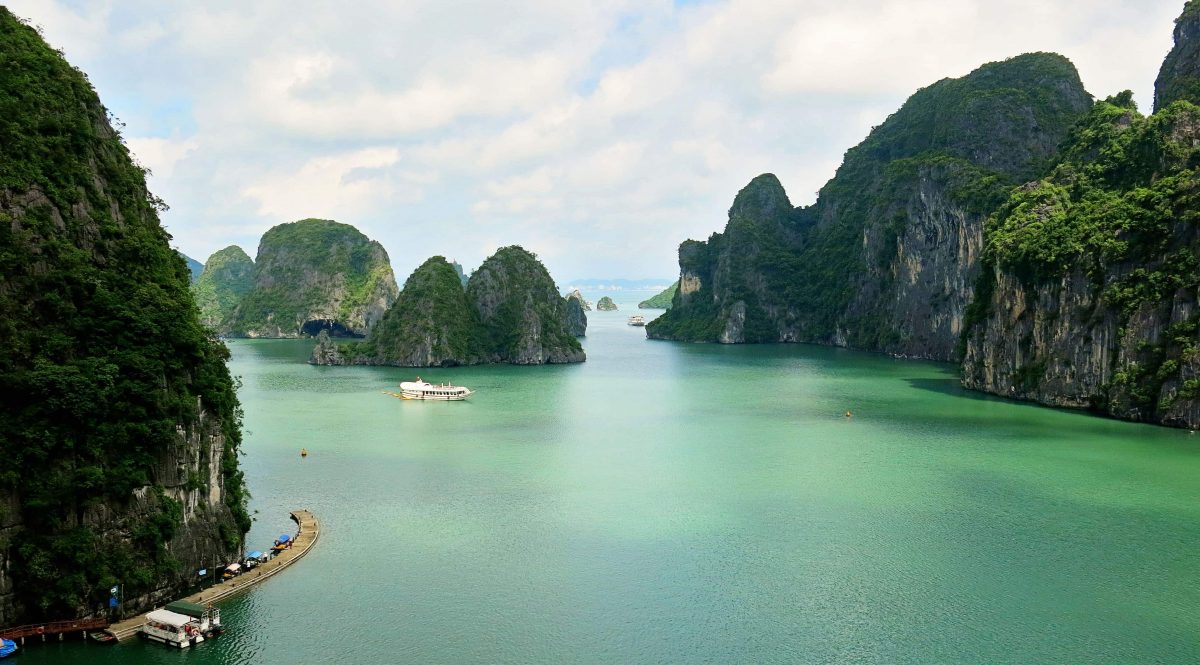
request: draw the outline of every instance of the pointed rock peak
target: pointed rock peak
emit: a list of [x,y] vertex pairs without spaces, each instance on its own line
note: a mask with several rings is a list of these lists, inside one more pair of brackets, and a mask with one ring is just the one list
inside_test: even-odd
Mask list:
[[1156,111],[1167,106],[1176,101],[1183,100],[1200,103],[1200,0],[1189,0],[1176,22],[1174,32],[1174,46],[1164,61],[1155,83],[1155,102],[1154,107]]
[[729,212],[730,219],[737,217],[746,217],[752,219],[765,219],[787,214],[791,212],[792,206],[782,185],[776,176],[768,173],[755,178],[739,192]]

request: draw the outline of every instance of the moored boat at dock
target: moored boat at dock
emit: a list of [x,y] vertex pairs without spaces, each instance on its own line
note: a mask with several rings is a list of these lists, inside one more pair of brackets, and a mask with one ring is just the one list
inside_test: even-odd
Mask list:
[[165,609],[158,609],[145,614],[145,622],[140,631],[141,636],[147,639],[182,649],[201,643],[206,639],[204,632],[200,630],[200,621],[193,617]]

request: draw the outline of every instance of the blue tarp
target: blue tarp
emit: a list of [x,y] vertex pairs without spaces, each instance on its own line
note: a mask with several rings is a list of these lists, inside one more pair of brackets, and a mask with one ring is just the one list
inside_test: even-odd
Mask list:
[[292,538],[287,534],[284,534],[279,537],[278,541],[282,543],[287,542]]
[[250,552],[247,556],[252,559],[257,559],[262,557],[263,553],[260,551],[252,551],[254,552]]
[[18,648],[16,642],[5,639],[0,640],[0,658],[3,658],[13,654]]

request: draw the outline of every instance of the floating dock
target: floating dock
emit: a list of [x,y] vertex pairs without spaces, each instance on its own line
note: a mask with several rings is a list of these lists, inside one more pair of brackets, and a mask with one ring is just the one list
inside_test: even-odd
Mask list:
[[[312,513],[306,510],[291,512],[291,519],[299,525],[292,547],[280,552],[269,561],[257,566],[252,570],[230,580],[218,583],[197,593],[179,600],[200,604],[217,603],[242,592],[278,573],[304,556],[318,540],[320,532],[318,521]],[[128,639],[137,635],[145,620],[144,613],[139,613],[137,616],[109,626],[109,630],[120,640]]]

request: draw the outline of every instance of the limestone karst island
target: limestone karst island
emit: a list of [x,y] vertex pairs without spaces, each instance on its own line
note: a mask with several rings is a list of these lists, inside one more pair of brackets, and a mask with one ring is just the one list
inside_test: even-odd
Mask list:
[[387,3],[125,3],[14,0],[0,7],[0,657],[31,665],[315,663],[964,663],[1200,663],[1200,194],[1200,0],[780,3],[762,0],[655,3]]

